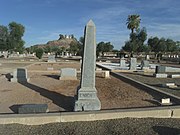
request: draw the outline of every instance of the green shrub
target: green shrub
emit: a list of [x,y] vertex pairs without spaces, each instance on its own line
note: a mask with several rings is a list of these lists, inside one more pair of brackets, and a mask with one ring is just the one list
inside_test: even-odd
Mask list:
[[37,48],[39,49],[36,49],[35,53],[36,51],[36,58],[37,56],[40,60],[41,59],[44,52],[42,48]]

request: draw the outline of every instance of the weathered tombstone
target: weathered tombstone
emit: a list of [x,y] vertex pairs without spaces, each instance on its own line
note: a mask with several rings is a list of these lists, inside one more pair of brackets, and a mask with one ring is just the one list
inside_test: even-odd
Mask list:
[[166,71],[166,67],[164,66],[156,66],[155,74],[156,72],[156,74],[159,73],[165,73]]
[[155,73],[155,77],[158,78],[167,78],[167,74],[165,73],[166,71],[166,67],[164,66],[156,66]]
[[21,114],[29,114],[40,113],[44,113],[48,112],[48,108],[47,104],[24,104],[26,105],[21,105],[18,109],[18,113]]
[[27,78],[27,69],[21,68],[17,68],[13,73],[13,78],[11,78],[11,82],[29,82],[29,78]]
[[77,76],[76,69],[72,68],[62,68],[61,70],[61,74],[59,79],[62,80],[77,80]]
[[126,67],[125,59],[123,58],[121,58],[120,61],[120,67],[122,68]]
[[148,55],[146,55],[145,59],[148,60],[150,59],[150,56]]
[[56,62],[55,57],[55,55],[49,55],[48,58],[48,62]]
[[137,58],[131,58],[130,61],[130,70],[136,70],[137,66]]
[[96,30],[94,22],[91,19],[87,24],[85,30],[85,34],[84,51],[82,65],[81,76],[81,80],[80,89],[78,89],[75,104],[74,111],[86,111],[95,110],[99,110],[101,109],[101,105],[100,101],[97,96],[97,91],[95,87],[95,76],[96,58],[96,34]]
[[150,65],[149,66],[149,61],[145,60],[144,59],[141,63],[141,69],[149,69]]

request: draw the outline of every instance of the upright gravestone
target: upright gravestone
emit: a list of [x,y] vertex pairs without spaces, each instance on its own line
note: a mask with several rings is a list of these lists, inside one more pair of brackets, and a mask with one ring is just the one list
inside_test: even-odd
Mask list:
[[131,58],[130,61],[130,70],[136,70],[137,66],[136,68],[137,64],[137,58]]
[[141,63],[141,69],[149,69],[150,65],[149,66],[149,61],[145,60],[142,60]]
[[145,59],[148,60],[150,59],[150,56],[148,55],[146,55]]
[[76,69],[74,68],[62,68],[61,70],[61,74],[59,79],[62,80],[77,80],[77,76]]
[[125,60],[126,59],[122,58],[120,60],[120,66],[121,68],[125,68],[126,66]]
[[155,73],[155,77],[158,78],[167,78],[166,69],[166,67],[164,66],[156,66]]
[[55,57],[55,55],[49,55],[48,58],[48,62],[56,62]]
[[29,78],[27,78],[27,69],[21,68],[16,68],[18,69],[14,71],[13,74],[13,78],[11,78],[11,82],[28,82],[29,80]]
[[159,73],[165,73],[166,71],[166,67],[164,66],[156,66],[155,74],[156,72],[156,74]]
[[95,110],[99,110],[101,109],[101,105],[100,101],[97,96],[97,91],[95,87],[95,76],[96,58],[96,37],[95,39],[96,34],[96,30],[94,22],[91,19],[87,24],[85,28],[85,34],[84,51],[82,63],[81,78],[81,80],[80,89],[78,89],[75,104],[74,111],[86,111]]

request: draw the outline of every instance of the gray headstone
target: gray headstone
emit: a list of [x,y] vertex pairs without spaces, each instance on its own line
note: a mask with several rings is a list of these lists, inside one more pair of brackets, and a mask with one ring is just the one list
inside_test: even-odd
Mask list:
[[100,101],[97,96],[97,91],[95,87],[95,76],[96,58],[96,30],[94,22],[91,19],[87,24],[85,30],[85,34],[84,51],[82,63],[81,78],[80,90],[79,88],[78,90],[74,110],[75,111],[86,111],[95,110],[99,110],[101,109],[101,105]]
[[76,69],[72,68],[62,68],[61,70],[61,74],[59,79],[62,80],[77,80],[77,76]]
[[145,68],[149,68],[150,67],[149,62],[150,61],[144,60],[141,62],[141,68],[144,69]]
[[48,112],[48,108],[47,104],[25,104],[27,105],[23,105],[18,108],[18,113],[21,114],[29,114],[40,113],[44,113]]
[[120,61],[120,67],[124,68],[125,67],[126,67],[125,59],[123,58],[121,58]]
[[130,70],[136,70],[137,68],[137,58],[131,58],[130,61]]
[[164,66],[156,66],[155,74],[156,72],[156,74],[159,73],[165,73],[166,71],[166,67]]
[[55,55],[49,55],[48,58],[48,62],[56,62],[55,57]]
[[17,68],[13,73],[13,78],[11,78],[11,82],[28,82],[29,80],[29,78],[27,78],[27,69],[21,68]]

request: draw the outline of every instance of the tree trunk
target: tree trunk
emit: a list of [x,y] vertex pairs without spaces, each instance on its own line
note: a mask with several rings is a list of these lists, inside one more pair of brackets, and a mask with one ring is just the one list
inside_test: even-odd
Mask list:
[[131,33],[133,34],[134,33],[134,29],[131,29]]

